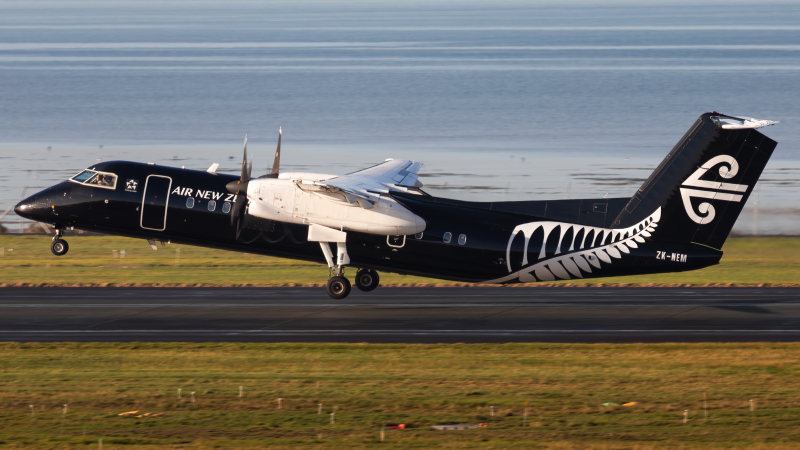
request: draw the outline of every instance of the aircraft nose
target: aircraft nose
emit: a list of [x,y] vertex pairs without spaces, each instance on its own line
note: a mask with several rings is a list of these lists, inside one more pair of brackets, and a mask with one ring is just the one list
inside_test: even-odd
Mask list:
[[30,214],[33,209],[30,203],[26,199],[17,204],[14,208],[14,211],[18,216],[26,218],[30,218]]
[[27,219],[36,220],[40,220],[44,215],[44,208],[37,200],[37,194],[27,198],[18,203],[14,208],[14,212],[19,216]]

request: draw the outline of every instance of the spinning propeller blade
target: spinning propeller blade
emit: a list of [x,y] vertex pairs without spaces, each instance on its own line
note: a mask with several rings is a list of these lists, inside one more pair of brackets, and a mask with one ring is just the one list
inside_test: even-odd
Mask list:
[[231,193],[235,194],[236,198],[231,213],[231,226],[236,225],[236,234],[237,240],[242,228],[247,200],[247,188],[251,176],[252,166],[252,160],[248,165],[247,156],[247,137],[245,137],[244,145],[242,169],[240,180],[235,182],[231,182],[226,185],[226,189]]
[[[236,198],[231,213],[231,226],[236,225],[236,238],[238,239],[244,225],[245,213],[247,202],[247,191],[249,182],[251,178],[252,166],[252,160],[248,163],[247,154],[247,137],[245,137],[244,146],[244,153],[240,180],[228,183],[225,188],[231,193],[235,194]],[[282,130],[279,127],[279,135],[274,162],[271,173],[260,178],[277,178],[279,174],[280,154]]]
[[271,172],[271,173],[261,178],[277,178],[279,174],[280,156],[282,130],[279,126],[279,135],[275,157]]

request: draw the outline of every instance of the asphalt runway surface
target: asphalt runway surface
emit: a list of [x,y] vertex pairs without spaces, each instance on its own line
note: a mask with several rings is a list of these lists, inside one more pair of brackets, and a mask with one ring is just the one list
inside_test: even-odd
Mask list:
[[0,288],[0,341],[108,341],[115,342],[148,341],[332,342],[391,342],[414,343],[460,342],[684,342],[800,341],[800,288],[466,288],[380,288],[368,294],[356,290],[344,301],[331,300],[321,288]]

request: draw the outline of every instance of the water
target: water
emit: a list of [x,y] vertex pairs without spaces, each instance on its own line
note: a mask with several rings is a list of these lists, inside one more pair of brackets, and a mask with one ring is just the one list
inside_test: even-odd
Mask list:
[[0,206],[0,213],[18,199],[24,186],[30,193],[69,176],[99,160],[128,159],[204,169],[214,162],[222,163],[221,171],[235,172],[240,164],[242,140],[247,133],[258,173],[269,167],[279,125],[284,129],[283,169],[344,173],[392,157],[424,161],[423,181],[431,194],[473,200],[509,200],[630,195],[702,112],[712,111],[783,121],[764,132],[780,143],[759,185],[759,215],[755,222],[752,197],[736,228],[737,233],[797,234],[800,215],[800,94],[800,4],[719,2],[602,6],[572,4],[471,2],[464,6],[441,1],[422,4],[318,3],[183,2],[107,3],[60,1],[0,3]]

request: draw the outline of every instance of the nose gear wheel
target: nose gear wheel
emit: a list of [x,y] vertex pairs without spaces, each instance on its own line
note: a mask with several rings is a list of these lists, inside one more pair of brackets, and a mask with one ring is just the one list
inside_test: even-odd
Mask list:
[[57,256],[61,256],[65,255],[68,251],[69,247],[68,243],[64,240],[60,239],[54,239],[51,244],[51,250],[53,254]]

